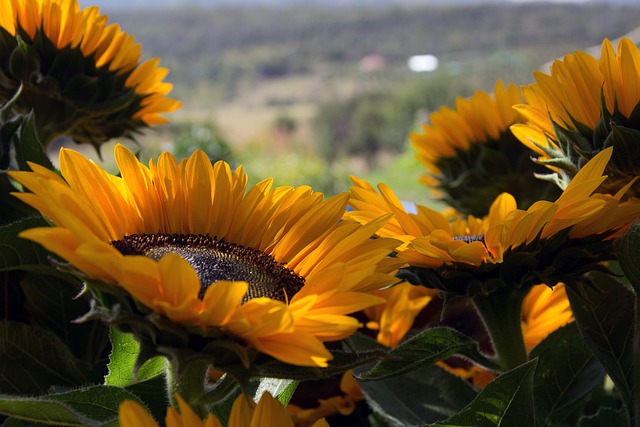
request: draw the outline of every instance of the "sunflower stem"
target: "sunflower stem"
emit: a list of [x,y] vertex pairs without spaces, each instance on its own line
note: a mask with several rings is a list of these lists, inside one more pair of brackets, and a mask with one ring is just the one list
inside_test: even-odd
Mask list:
[[507,286],[485,295],[481,294],[474,295],[472,299],[476,308],[484,322],[492,342],[498,363],[505,372],[527,362],[527,355],[521,325],[521,310],[523,301],[529,288],[519,289]]
[[178,408],[176,395],[179,395],[197,414],[203,418],[206,416],[207,412],[206,404],[203,398],[206,392],[206,380],[209,364],[202,360],[178,361],[169,359],[170,361],[167,365],[166,375],[167,389],[169,401],[174,408]]

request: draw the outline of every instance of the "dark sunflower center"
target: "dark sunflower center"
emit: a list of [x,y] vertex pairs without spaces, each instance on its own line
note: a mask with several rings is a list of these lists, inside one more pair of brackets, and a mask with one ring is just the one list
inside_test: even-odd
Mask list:
[[298,292],[304,284],[304,278],[275,260],[271,255],[255,249],[217,239],[208,235],[180,234],[134,234],[110,243],[124,255],[143,255],[157,260],[170,253],[177,254],[188,262],[194,269],[199,277],[201,288],[198,296],[201,300],[210,284],[221,281],[243,281],[248,283],[248,290],[242,302],[259,297],[265,297],[285,302]]
[[466,235],[462,236],[454,236],[453,239],[456,240],[465,241],[463,242],[470,243],[476,241],[481,241],[484,245],[485,236],[483,235]]

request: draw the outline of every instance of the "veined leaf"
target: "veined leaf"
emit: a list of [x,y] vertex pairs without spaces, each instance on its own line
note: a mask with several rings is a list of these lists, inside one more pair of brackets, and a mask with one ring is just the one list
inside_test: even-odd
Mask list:
[[479,352],[477,342],[466,336],[452,329],[443,327],[438,327],[425,330],[406,340],[389,352],[388,356],[379,362],[368,371],[358,374],[357,378],[361,380],[379,380],[399,375],[456,355],[464,356],[473,360],[484,366],[493,367],[494,363]]
[[457,414],[444,421],[429,425],[433,427],[474,427],[481,426],[486,427],[495,426],[508,427],[512,426],[525,427],[535,427],[535,416],[533,394],[533,377],[537,361],[532,360],[500,375],[499,377],[487,385],[470,404]]
[[557,426],[580,406],[590,391],[601,382],[605,374],[604,369],[583,341],[581,337],[576,324],[573,322],[555,331],[546,338],[531,351],[530,357],[539,359],[534,378],[534,393],[538,426]]

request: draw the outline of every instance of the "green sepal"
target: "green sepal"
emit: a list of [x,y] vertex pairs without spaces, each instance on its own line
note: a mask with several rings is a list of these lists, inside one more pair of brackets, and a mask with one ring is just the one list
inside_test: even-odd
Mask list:
[[593,272],[574,283],[567,283],[567,293],[577,324],[585,343],[602,365],[607,373],[614,383],[628,411],[629,419],[634,419],[631,415],[634,407],[633,400],[635,384],[633,379],[634,353],[633,345],[636,303],[636,295],[630,287],[609,275],[598,272]]
[[615,170],[614,179],[630,179],[640,174],[640,131],[632,128],[611,124],[612,131],[607,140],[609,144],[614,146],[613,153],[607,170]]
[[478,343],[470,338],[452,329],[444,327],[437,327],[424,330],[407,339],[395,348],[389,351],[386,357],[367,370],[362,370],[356,377],[362,381],[376,381],[400,375],[422,367],[434,364],[438,361],[446,359],[455,355],[470,359],[482,366],[492,369],[498,369],[496,363],[481,353],[478,348]]
[[581,337],[576,324],[573,322],[556,330],[538,344],[530,353],[530,359],[538,359],[538,363],[535,373],[533,383],[537,422],[539,426],[556,426],[583,406],[591,391],[602,382],[605,372],[601,365],[584,342]]
[[441,200],[464,215],[470,214],[479,217],[486,215],[494,199],[504,192],[512,194],[517,201],[519,208],[526,209],[538,200],[554,200],[561,194],[556,187],[547,183],[542,183],[534,177],[536,172],[543,172],[545,169],[530,159],[536,153],[519,142],[507,127],[496,139],[490,138],[485,141],[473,141],[466,149],[457,149],[452,157],[440,157],[435,163],[440,172],[434,176],[437,182],[436,188],[442,193]]
[[10,55],[9,60],[9,71],[13,78],[22,81],[31,81],[34,74],[39,74],[41,59],[37,52],[19,36],[16,36],[17,46]]
[[477,393],[471,384],[435,365],[427,366],[396,376],[377,381],[360,382],[360,386],[367,400],[367,404],[376,412],[392,425],[422,425],[435,422],[454,415],[467,405],[476,397]]
[[616,240],[615,244],[615,248],[620,265],[626,276],[636,295],[640,295],[640,263],[637,262],[640,260],[640,222],[634,222],[629,228],[626,233]]
[[12,147],[14,136],[21,124],[21,116],[16,116],[13,112],[13,108],[22,91],[21,85],[16,92],[0,107],[0,171],[4,171],[9,169],[12,161]]
[[537,361],[533,360],[502,374],[483,389],[473,401],[458,413],[444,421],[430,424],[431,427],[445,427],[455,426],[459,427],[494,426],[509,426],[532,427],[536,425],[533,391],[533,377],[536,367]]
[[31,422],[40,423],[48,425],[71,426],[83,426],[94,427],[113,425],[117,422],[119,405],[126,400],[133,400],[144,407],[144,403],[134,394],[122,388],[97,385],[85,388],[33,397],[27,397],[7,395],[0,395],[0,414]]

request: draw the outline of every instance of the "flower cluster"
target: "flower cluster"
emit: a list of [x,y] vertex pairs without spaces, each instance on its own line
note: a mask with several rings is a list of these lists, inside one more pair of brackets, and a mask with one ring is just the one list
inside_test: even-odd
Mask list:
[[[25,310],[0,322],[0,414],[8,416],[7,426],[27,422],[67,425],[178,426],[226,426],[431,425],[507,425],[533,419],[541,425],[584,425],[588,422],[637,425],[640,402],[631,373],[639,370],[638,262],[640,205],[638,195],[640,72],[640,50],[624,37],[616,49],[605,39],[599,60],[579,51],[553,63],[550,75],[534,72],[536,83],[519,88],[497,82],[492,94],[481,91],[434,112],[410,140],[426,170],[422,182],[446,210],[401,201],[390,187],[353,177],[351,191],[327,197],[308,186],[275,186],[272,178],[251,185],[243,167],[213,161],[201,149],[182,159],[165,152],[145,164],[120,143],[113,150],[119,172],[111,174],[79,152],[62,147],[56,169],[45,150],[54,137],[63,136],[97,147],[115,137],[132,137],[141,127],[158,124],[181,103],[165,97],[171,89],[156,58],[141,63],[140,45],[93,7],[81,9],[76,0],[10,0],[0,3],[0,146],[0,199],[3,205],[0,245],[6,292]],[[602,386],[606,374],[614,384],[614,392]]]

